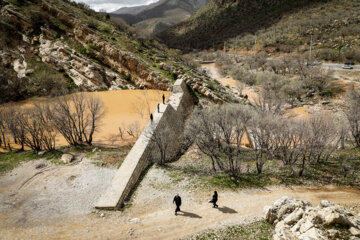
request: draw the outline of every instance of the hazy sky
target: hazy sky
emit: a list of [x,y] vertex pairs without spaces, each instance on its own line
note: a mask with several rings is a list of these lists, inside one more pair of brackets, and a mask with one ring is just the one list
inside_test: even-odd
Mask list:
[[97,11],[101,10],[102,9],[108,11],[106,12],[111,12],[116,10],[122,7],[130,7],[134,6],[145,5],[155,2],[159,1],[157,0],[74,0],[77,2],[83,2],[89,5],[93,9]]

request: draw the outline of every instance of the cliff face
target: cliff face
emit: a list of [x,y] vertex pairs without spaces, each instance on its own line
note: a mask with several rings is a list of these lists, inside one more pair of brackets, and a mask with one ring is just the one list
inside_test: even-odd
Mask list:
[[243,33],[253,33],[260,29],[269,26],[280,19],[284,14],[316,2],[321,2],[322,0],[311,1],[309,0],[224,0],[213,0],[203,9],[202,9],[189,19],[159,34],[159,37],[171,47],[187,49],[196,48],[207,48],[220,43],[228,39]]
[[204,80],[209,81],[204,75],[185,66],[176,54],[170,54],[167,48],[153,40],[145,41],[134,38],[131,33],[120,28],[108,20],[105,15],[98,14],[83,5],[63,0],[5,0],[0,3],[0,70],[3,74],[0,77],[0,102],[14,101],[33,96],[58,95],[81,89],[87,91],[114,89],[143,88],[171,90],[175,77],[190,71],[201,79],[197,81],[204,89],[208,89],[206,84],[200,81]]

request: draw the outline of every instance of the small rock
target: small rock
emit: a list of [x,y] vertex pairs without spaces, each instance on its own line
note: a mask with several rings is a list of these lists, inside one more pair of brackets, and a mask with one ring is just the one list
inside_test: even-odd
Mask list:
[[319,204],[320,208],[325,208],[330,206],[330,202],[327,200],[321,200],[320,202],[320,206]]
[[104,218],[102,217],[105,217],[105,215],[106,214],[102,213],[101,212],[100,217]]
[[93,153],[99,150],[98,149],[96,146],[92,151]]
[[39,154],[37,155],[41,156],[45,154],[47,152],[45,151],[41,151],[37,153]]
[[329,236],[331,237],[335,237],[339,232],[340,231],[333,229],[331,229],[327,231]]
[[356,236],[360,236],[360,230],[356,228],[352,227],[349,229],[349,230],[352,235]]
[[128,222],[136,223],[136,224],[141,222],[141,219],[139,218],[134,218],[132,219]]
[[61,161],[64,163],[69,163],[73,161],[74,160],[74,156],[71,154],[63,154],[61,158]]
[[46,167],[46,164],[42,163],[38,164],[35,166],[35,169],[40,169]]

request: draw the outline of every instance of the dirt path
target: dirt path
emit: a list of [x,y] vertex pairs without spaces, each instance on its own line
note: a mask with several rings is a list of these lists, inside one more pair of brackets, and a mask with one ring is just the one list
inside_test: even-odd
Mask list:
[[[292,188],[282,187],[274,187],[258,190],[226,191],[219,191],[219,208],[214,210],[208,202],[212,193],[191,186],[191,179],[176,181],[169,177],[169,172],[155,167],[151,168],[134,195],[131,207],[122,212],[97,212],[90,206],[110,182],[111,177],[115,171],[111,169],[98,168],[84,160],[80,163],[70,166],[60,166],[50,165],[48,173],[40,174],[14,195],[14,190],[18,189],[21,184],[36,173],[36,169],[29,172],[20,179],[20,174],[24,173],[25,169],[31,169],[40,162],[27,163],[0,178],[0,239],[177,239],[201,232],[209,228],[214,228],[232,224],[240,224],[252,222],[263,216],[263,208],[285,195],[309,201],[316,205],[322,198],[347,206],[354,206],[359,204],[360,190],[329,186],[317,188],[299,187]],[[182,215],[175,216],[171,198],[177,193],[181,194],[183,200]]]

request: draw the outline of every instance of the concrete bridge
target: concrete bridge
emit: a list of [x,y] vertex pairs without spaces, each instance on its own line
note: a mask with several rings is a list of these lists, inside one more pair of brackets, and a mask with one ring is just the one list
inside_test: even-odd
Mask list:
[[112,181],[112,184],[98,202],[95,207],[99,209],[104,209],[115,210],[122,207],[125,200],[129,198],[132,191],[135,187],[141,176],[148,167],[159,159],[159,150],[156,145],[151,139],[154,134],[163,135],[168,143],[168,148],[166,153],[169,159],[176,156],[180,150],[180,139],[184,129],[185,121],[192,109],[197,99],[182,79],[176,81],[173,87],[173,93],[166,104],[160,104],[160,111],[153,114],[153,120],[148,123],[146,127],[125,159]]

